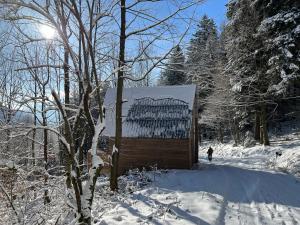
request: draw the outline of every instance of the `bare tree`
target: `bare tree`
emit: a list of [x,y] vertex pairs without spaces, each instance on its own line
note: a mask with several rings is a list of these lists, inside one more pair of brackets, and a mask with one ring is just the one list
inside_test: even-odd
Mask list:
[[[185,1],[181,3],[174,1],[175,9],[167,15],[163,17],[155,17],[151,12],[146,10],[147,4],[156,4],[152,1],[135,1],[127,6],[126,0],[120,0],[119,3],[120,10],[119,35],[119,45],[118,72],[116,100],[116,112],[115,117],[116,121],[115,136],[115,141],[112,153],[111,178],[110,183],[111,190],[117,190],[118,188],[117,180],[118,176],[118,170],[119,152],[121,151],[122,135],[122,105],[123,101],[122,97],[124,82],[124,80],[137,81],[143,80],[156,68],[162,63],[172,51],[183,39],[188,30],[191,20],[184,21],[187,28],[182,32],[177,32],[174,20],[181,17],[181,13],[202,1]],[[127,60],[126,57],[126,43],[128,42],[136,36],[141,38],[146,36],[149,38],[147,42],[139,52],[137,55],[131,56],[131,59]],[[170,48],[160,57],[149,58],[151,57],[144,58],[146,51],[153,45],[162,40],[172,43]],[[128,70],[134,66],[137,62],[144,61],[142,60],[151,61],[151,66],[138,78],[128,75]],[[129,15],[133,16],[133,20],[129,21],[125,18]],[[140,20],[144,21],[143,26],[137,25]]]
[[[85,1],[65,0],[33,2],[22,0],[0,0],[1,5],[4,10],[3,19],[10,22],[14,25],[15,32],[19,34],[19,47],[31,44],[35,46],[39,42],[47,42],[50,38],[44,38],[33,34],[22,28],[24,23],[28,23],[34,26],[45,25],[55,30],[57,36],[52,38],[56,56],[59,60],[54,60],[42,51],[38,58],[46,57],[46,61],[33,61],[29,64],[24,62],[16,71],[30,72],[33,79],[43,81],[34,83],[38,84],[33,96],[25,95],[21,102],[35,113],[42,112],[42,122],[21,127],[27,129],[27,133],[43,130],[44,159],[47,164],[47,133],[56,134],[64,149],[66,185],[70,204],[77,216],[73,222],[80,224],[91,224],[92,217],[91,212],[96,182],[103,164],[101,158],[96,154],[98,139],[105,127],[101,93],[102,81],[106,79],[117,83],[116,119],[117,123],[115,145],[112,155],[112,165],[111,190],[117,190],[118,153],[121,149],[122,127],[122,96],[124,80],[136,82],[143,80],[168,57],[174,46],[183,41],[192,21],[181,13],[200,2],[200,0],[178,2],[172,1],[176,9],[161,17],[153,17],[154,6],[160,2],[148,1],[135,1],[129,2],[125,0],[104,1]],[[131,70],[140,62],[147,62],[147,67],[139,77],[132,76]],[[147,54],[149,49],[159,43],[169,47],[160,51],[159,56],[154,57]],[[91,166],[87,174],[83,169],[83,156],[87,150],[91,153]],[[132,42],[139,43],[144,42],[137,54],[126,51],[126,45]],[[50,111],[60,114],[59,124],[51,124],[45,119]],[[182,19],[184,28],[180,33],[176,23],[177,19]],[[53,86],[51,81],[52,77],[57,75],[56,82],[63,79],[63,83]],[[34,71],[45,71],[50,81],[41,79],[42,75]],[[116,37],[120,39],[113,44],[111,40]],[[58,95],[62,84],[64,92]],[[112,53],[111,48],[115,49],[118,44],[118,49]],[[83,176],[87,176],[87,181],[83,182]],[[79,93],[73,97],[71,93]],[[117,80],[113,77],[117,73]],[[70,90],[73,86],[76,91]],[[51,97],[48,93],[51,88]],[[138,36],[138,42],[134,41]],[[131,18],[127,22],[126,18]]]
[[[44,129],[44,150],[47,151],[47,132],[52,132],[57,134],[66,151],[66,165],[67,186],[71,197],[72,205],[76,205],[75,210],[77,214],[76,221],[81,224],[91,224],[91,207],[93,200],[96,180],[99,175],[102,164],[102,160],[96,154],[96,150],[99,136],[104,128],[104,119],[102,109],[102,103],[100,95],[100,84],[96,62],[94,46],[96,42],[97,34],[91,36],[97,27],[96,25],[103,15],[97,12],[99,5],[94,0],[92,3],[86,2],[84,6],[87,10],[88,14],[81,16],[81,6],[75,1],[56,1],[52,3],[48,1],[41,3],[21,1],[1,1],[1,4],[6,6],[18,15],[16,17],[8,10],[5,16],[6,19],[21,21],[27,21],[31,23],[42,20],[51,27],[55,29],[59,37],[57,43],[63,45],[64,55],[63,59],[65,100],[64,103],[54,88],[52,91],[53,101],[47,96],[46,87],[48,79],[42,82],[41,96],[39,98],[42,104],[42,121],[41,126],[37,126],[27,127],[30,129]],[[46,121],[46,100],[49,107],[51,104],[60,113],[63,124],[63,133],[59,133],[59,127],[50,127]],[[82,176],[82,165],[78,159],[78,155],[83,155],[84,147],[92,152],[92,165],[89,172],[89,178],[87,182],[83,183]],[[73,80],[78,82],[81,86],[81,95],[79,104],[70,105],[70,89],[71,75],[73,76]],[[80,33],[78,40],[81,42],[81,53],[82,62],[79,64],[76,46],[70,41],[70,34],[74,34],[76,30]],[[35,68],[47,68],[46,74],[50,74],[50,68],[60,68],[60,65],[50,65],[49,61],[42,65],[42,64],[27,66],[18,70],[29,70]],[[98,113],[98,118],[93,118],[91,111],[91,100],[96,98]],[[36,37],[32,37],[18,29],[26,38],[28,42],[33,42],[38,41]],[[72,21],[72,26],[68,24],[67,18]],[[47,154],[44,154],[46,165],[47,163]]]

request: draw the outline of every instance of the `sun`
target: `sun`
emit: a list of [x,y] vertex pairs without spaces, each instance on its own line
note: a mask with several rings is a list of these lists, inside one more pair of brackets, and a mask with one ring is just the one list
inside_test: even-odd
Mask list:
[[45,24],[43,24],[39,25],[39,29],[38,27],[40,33],[43,37],[47,39],[51,39],[55,38],[56,35],[57,37],[57,33],[56,29],[50,26]]

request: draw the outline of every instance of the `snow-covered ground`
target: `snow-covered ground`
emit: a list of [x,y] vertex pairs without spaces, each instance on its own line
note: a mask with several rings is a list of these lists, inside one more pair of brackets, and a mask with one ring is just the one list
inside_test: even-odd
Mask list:
[[[119,195],[98,196],[94,206],[93,213],[95,219],[94,224],[100,225],[127,224],[170,224],[187,225],[192,224],[203,225],[214,224],[218,225],[229,224],[258,225],[262,224],[279,225],[293,225],[300,224],[300,181],[292,175],[281,171],[299,174],[300,162],[300,141],[292,141],[278,140],[272,143],[272,147],[263,147],[258,145],[252,148],[232,147],[232,144],[210,144],[215,150],[212,164],[206,160],[207,143],[200,147],[200,164],[192,170],[172,170],[165,172],[158,171],[141,174],[139,178],[139,184],[146,183],[146,185],[138,188],[136,176],[130,184],[130,177],[125,178],[127,183]],[[281,157],[275,158],[275,151],[283,152]],[[147,183],[148,177],[152,182]]]

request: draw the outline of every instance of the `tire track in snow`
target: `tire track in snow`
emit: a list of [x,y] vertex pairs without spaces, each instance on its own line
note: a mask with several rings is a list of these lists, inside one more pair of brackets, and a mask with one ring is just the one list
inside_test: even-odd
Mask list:
[[275,217],[275,216],[272,210],[270,209],[269,204],[267,204],[268,201],[266,197],[267,196],[264,192],[263,194],[263,190],[258,190],[258,196],[261,202],[259,206],[261,210],[260,209],[260,214],[263,221],[264,219],[264,224],[268,225],[269,224],[273,224]]
[[[242,180],[242,176],[238,173],[230,174],[235,170],[231,168],[229,172],[226,168],[222,166],[218,168],[218,169],[225,179],[225,184],[223,184],[224,191],[223,196],[224,197],[218,219],[217,220],[217,225],[232,224],[232,221],[227,221],[232,218],[231,214],[232,208],[229,204],[228,199],[233,197],[235,193],[231,190],[232,188],[232,184],[229,184],[229,181],[232,181],[232,176],[236,177],[234,181],[236,181],[235,186],[236,190],[237,189],[243,190],[243,194],[245,197],[244,202],[251,202],[250,194],[247,188]],[[253,219],[255,219],[257,225],[263,225],[261,218],[259,217],[260,213],[259,209],[253,201],[250,205],[246,204],[242,205],[241,203],[234,203],[238,205],[237,216],[239,225],[253,224]],[[249,208],[252,212],[251,216],[246,215],[246,212],[249,212]],[[226,216],[228,218],[226,221]]]
[[[215,224],[220,225],[227,224],[252,225],[256,224],[261,225],[300,225],[300,205],[299,192],[300,188],[299,183],[293,181],[293,177],[279,172],[274,172],[265,166],[265,159],[255,160],[256,164],[252,167],[253,159],[249,160],[246,157],[241,160],[240,158],[227,158],[223,156],[221,160],[215,161],[216,168],[218,169],[218,174],[213,174],[222,177],[216,184],[222,187],[213,189],[224,198],[219,212],[219,216]],[[230,190],[232,188],[235,190]]]
[[[227,191],[229,187],[228,179],[225,179],[226,182],[224,186],[225,187],[225,191],[223,195],[223,201],[221,205],[221,209],[218,217],[216,221],[217,221],[217,225],[225,225],[226,223],[225,219],[226,215],[226,211],[228,204],[228,203]],[[227,173],[226,173],[222,167],[217,169],[222,173],[224,177],[228,177]]]
[[298,225],[299,224],[293,214],[290,207],[287,207],[287,212],[288,216],[292,219],[291,220],[292,225]]
[[[239,184],[242,189],[244,193],[244,196],[246,196],[245,202],[249,202],[250,204],[248,205],[244,204],[244,216],[246,211],[247,212],[248,212],[247,208],[249,207],[250,211],[251,209],[252,214],[248,216],[250,221],[249,223],[247,219],[244,224],[253,224],[253,220],[255,220],[256,223],[254,224],[261,225],[263,224],[259,207],[253,200],[252,202],[253,193],[254,195],[253,190],[250,190],[249,192],[249,188],[248,184],[247,187],[245,184],[247,184],[251,181],[250,183],[253,184],[253,182],[251,176],[245,176],[248,174],[244,174],[244,176],[243,176],[239,175],[240,176],[238,180]],[[247,178],[246,180],[244,179]],[[243,218],[242,216],[241,218]]]
[[[263,203],[264,201],[263,207],[264,207],[268,210],[271,215],[272,224],[274,223],[275,225],[275,221],[281,222],[281,224],[286,225],[295,225],[299,224],[293,214],[294,214],[289,206],[277,205],[279,204],[272,203],[272,205],[268,204],[268,202],[271,202],[269,198],[270,198],[270,196],[260,192],[260,196],[261,196]],[[280,207],[283,209],[279,210],[279,208]],[[271,223],[266,223],[269,224]]]

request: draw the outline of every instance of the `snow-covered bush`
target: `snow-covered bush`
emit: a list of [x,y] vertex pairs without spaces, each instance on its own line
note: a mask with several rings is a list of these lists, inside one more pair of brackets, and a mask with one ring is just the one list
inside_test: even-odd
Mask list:
[[249,148],[247,147],[251,147],[255,146],[256,142],[255,142],[253,133],[249,131],[247,131],[245,135],[244,140],[243,146]]

